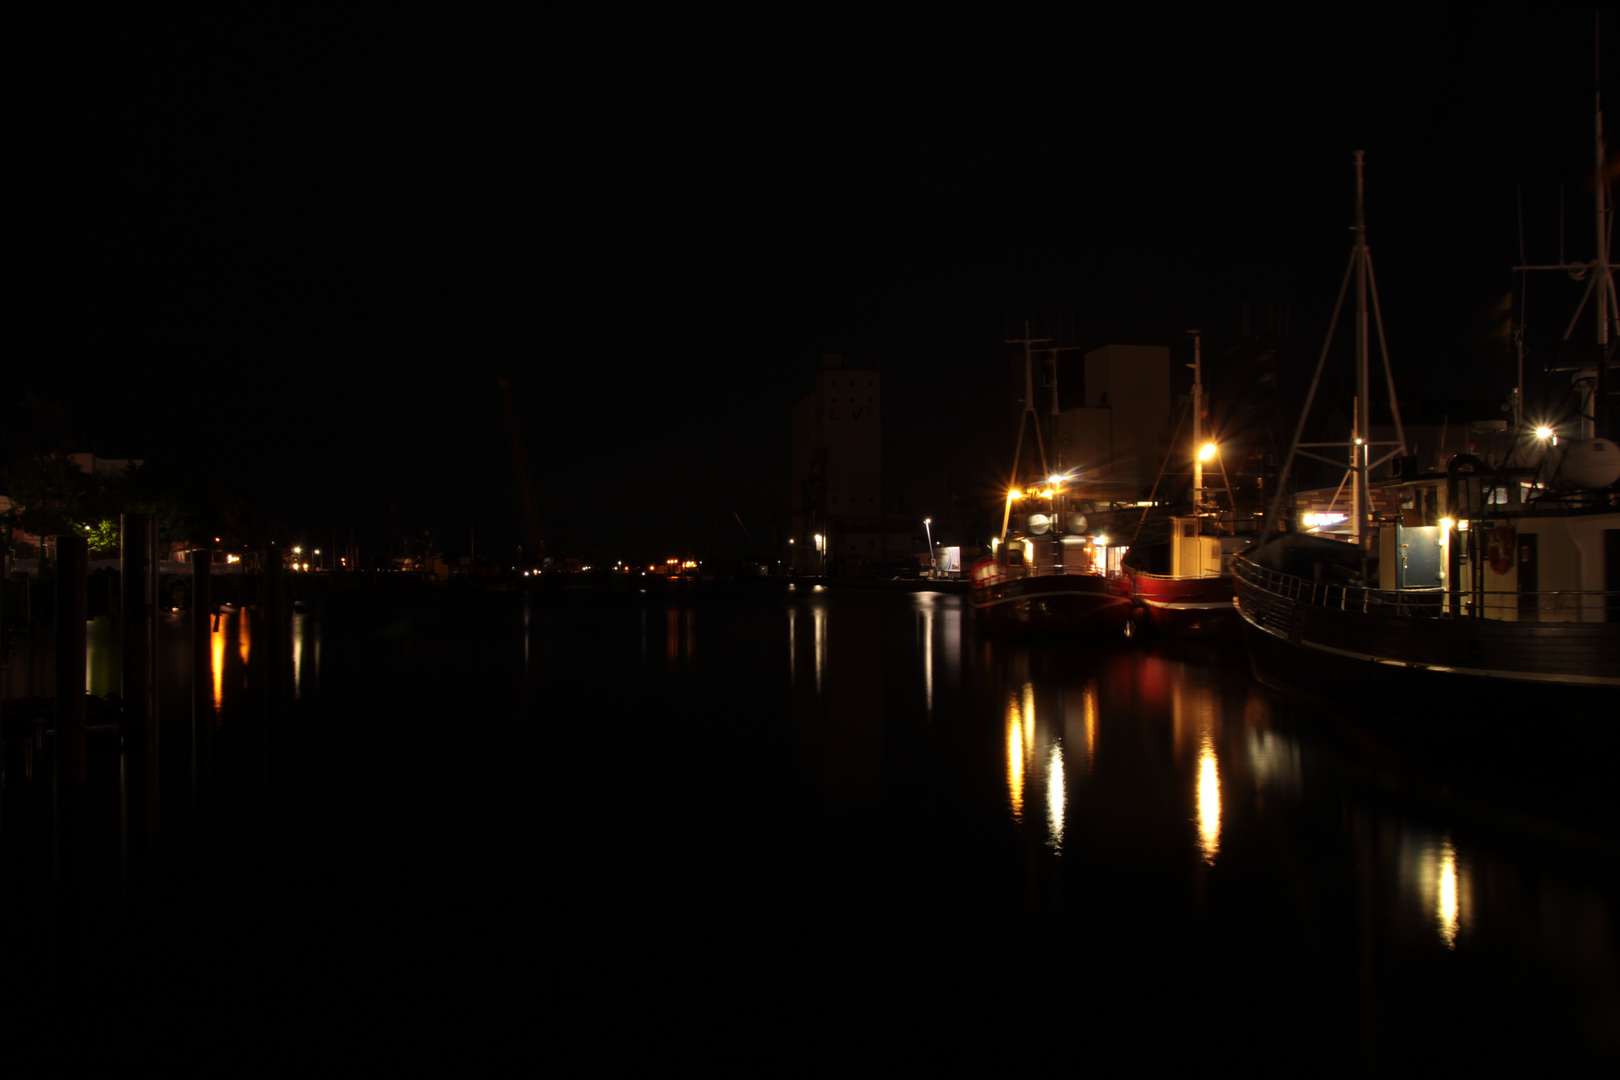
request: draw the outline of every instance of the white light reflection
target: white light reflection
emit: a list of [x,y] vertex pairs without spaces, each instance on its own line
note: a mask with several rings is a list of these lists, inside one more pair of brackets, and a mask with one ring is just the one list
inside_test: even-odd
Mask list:
[[1442,939],[1448,949],[1455,949],[1459,926],[1458,878],[1456,852],[1448,839],[1442,843],[1436,895],[1436,912]]
[[812,608],[816,694],[822,694],[826,659],[827,640],[826,611],[824,606],[818,605]]
[[1462,861],[1449,837],[1440,838],[1410,836],[1403,838],[1400,862],[1403,891],[1414,900],[1425,924],[1433,927],[1444,947],[1454,950],[1468,917],[1471,886],[1467,865]]
[[1052,742],[1049,752],[1046,778],[1047,788],[1047,813],[1049,842],[1054,849],[1061,852],[1066,808],[1066,792],[1062,740]]
[[1201,738],[1197,787],[1198,824],[1202,854],[1205,862],[1213,865],[1219,850],[1221,808],[1218,769],[1213,737],[1207,732]]
[[925,686],[925,708],[927,719],[932,719],[934,693],[933,634],[936,593],[922,593],[915,596],[914,603],[919,610],[921,629],[923,661],[923,671]]
[[295,611],[292,616],[291,625],[293,669],[293,693],[295,701],[301,699],[302,689],[304,638],[306,614]]
[[789,643],[789,664],[790,688],[796,689],[796,619],[797,609],[789,606],[787,613],[788,617]]

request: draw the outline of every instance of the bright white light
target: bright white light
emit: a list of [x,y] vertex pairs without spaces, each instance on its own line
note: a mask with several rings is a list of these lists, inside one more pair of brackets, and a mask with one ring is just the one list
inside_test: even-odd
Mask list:
[[1538,426],[1535,430],[1535,435],[1539,438],[1546,439],[1552,437],[1553,433],[1553,429],[1547,426]]
[[1199,449],[1198,457],[1201,462],[1206,462],[1210,460],[1215,456],[1217,449],[1214,443],[1208,443]]

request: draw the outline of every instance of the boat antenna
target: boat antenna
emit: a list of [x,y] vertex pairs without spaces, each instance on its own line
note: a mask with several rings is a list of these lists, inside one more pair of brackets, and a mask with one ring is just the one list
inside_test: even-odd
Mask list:
[[1598,63],[1594,57],[1594,181],[1596,249],[1592,263],[1570,263],[1564,259],[1562,243],[1563,195],[1561,186],[1560,223],[1560,263],[1552,265],[1520,265],[1515,271],[1545,270],[1567,272],[1586,279],[1586,288],[1567,326],[1557,352],[1545,370],[1574,373],[1576,384],[1582,383],[1586,365],[1561,363],[1563,356],[1588,301],[1595,298],[1596,340],[1595,378],[1590,383],[1590,397],[1584,388],[1578,398],[1577,412],[1581,439],[1607,435],[1606,399],[1610,364],[1610,323],[1620,312],[1609,256],[1612,222],[1606,171],[1607,162]]

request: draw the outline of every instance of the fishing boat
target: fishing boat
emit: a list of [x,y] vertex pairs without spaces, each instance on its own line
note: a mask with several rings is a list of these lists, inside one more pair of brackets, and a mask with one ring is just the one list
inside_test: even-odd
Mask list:
[[[1035,407],[1031,346],[1046,339],[1031,339],[1026,328],[1024,345],[1025,393],[1012,474],[1016,481],[1007,493],[1001,533],[990,554],[976,562],[970,572],[970,600],[978,624],[985,629],[1046,634],[1122,630],[1130,610],[1129,593],[1118,569],[1119,550],[1110,551],[1112,537],[1102,530],[1089,530],[1086,515],[1080,511],[1078,473],[1064,470],[1061,456],[1050,469]],[[1032,482],[1016,483],[1027,432],[1034,437],[1041,473]],[[1059,414],[1056,366],[1054,362],[1050,398],[1053,431]]]
[[[1521,708],[1612,722],[1620,689],[1620,454],[1606,432],[1605,374],[1612,294],[1604,228],[1599,228],[1596,260],[1582,266],[1599,312],[1600,361],[1575,379],[1585,387],[1574,441],[1554,447],[1554,428],[1534,429],[1519,416],[1507,450],[1495,460],[1459,453],[1438,469],[1419,473],[1407,450],[1386,351],[1383,359],[1396,440],[1377,444],[1370,434],[1367,296],[1372,279],[1362,208],[1362,154],[1356,153],[1356,244],[1329,330],[1330,339],[1351,277],[1357,281],[1357,397],[1350,440],[1340,443],[1302,443],[1306,419],[1303,413],[1268,518],[1268,540],[1233,560],[1236,600],[1255,673],[1265,684],[1314,696],[1354,701],[1405,714],[1425,708],[1484,718]],[[1310,531],[1304,515],[1281,513],[1289,471],[1300,455],[1343,466],[1351,494],[1341,536]],[[1338,460],[1312,452],[1333,445],[1348,451]],[[1376,482],[1371,471],[1387,461],[1393,476]],[[1598,184],[1599,222],[1606,222],[1604,184]],[[1314,395],[1328,351],[1325,347],[1309,394]],[[1371,310],[1383,340],[1375,291]]]
[[[1217,459],[1218,447],[1203,438],[1202,422],[1204,405],[1200,337],[1194,335],[1191,460],[1192,464],[1192,505],[1190,514],[1154,518],[1149,528],[1149,509],[1143,509],[1120,570],[1133,606],[1124,631],[1132,638],[1146,630],[1173,636],[1204,637],[1228,634],[1236,629],[1238,618],[1233,602],[1235,589],[1227,567],[1233,555],[1247,548],[1255,540],[1254,518],[1242,519],[1230,503],[1231,489],[1229,479],[1224,489],[1230,502],[1224,511],[1206,496],[1204,464]],[[1179,451],[1177,437],[1172,437],[1166,469]]]

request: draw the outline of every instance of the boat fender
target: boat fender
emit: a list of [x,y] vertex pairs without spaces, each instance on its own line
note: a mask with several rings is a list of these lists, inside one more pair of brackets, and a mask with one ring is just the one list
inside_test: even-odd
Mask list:
[[1512,522],[1502,519],[1496,523],[1487,551],[1490,565],[1493,572],[1499,575],[1506,575],[1513,566],[1515,543],[1515,532]]

